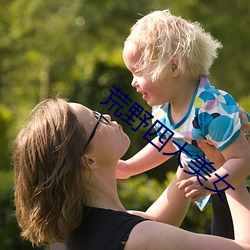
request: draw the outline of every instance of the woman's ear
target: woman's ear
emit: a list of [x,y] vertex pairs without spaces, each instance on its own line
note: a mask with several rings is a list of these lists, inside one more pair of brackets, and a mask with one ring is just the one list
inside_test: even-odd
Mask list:
[[83,155],[82,157],[82,161],[83,160],[86,165],[87,163],[87,165],[89,169],[93,169],[97,168],[96,165],[95,161],[92,157],[85,155]]

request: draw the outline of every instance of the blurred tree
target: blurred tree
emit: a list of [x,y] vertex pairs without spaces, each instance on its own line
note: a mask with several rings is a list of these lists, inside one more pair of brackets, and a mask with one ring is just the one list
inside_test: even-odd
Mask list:
[[[245,56],[249,41],[249,33],[247,27],[249,19],[248,6],[244,0],[236,2],[231,0],[227,1],[226,7],[217,1],[206,2],[195,0],[189,0],[184,2],[162,1],[134,1],[128,4],[110,0],[103,1],[77,0],[72,1],[66,0],[59,1],[37,0],[32,2],[25,0],[13,0],[11,1],[1,1],[0,46],[1,59],[0,66],[0,100],[14,112],[15,117],[22,117],[40,100],[57,94],[87,104],[91,104],[92,97],[94,92],[100,94],[100,98],[106,98],[102,94],[107,93],[110,83],[117,81],[123,88],[128,85],[129,75],[122,62],[121,53],[122,46],[131,26],[139,17],[138,13],[143,15],[155,9],[170,8],[174,14],[180,14],[185,18],[200,21],[206,29],[223,42],[225,48],[222,51],[211,72],[215,84],[229,91],[239,99],[242,95],[249,95],[249,88],[247,84],[249,58]],[[137,101],[141,98],[129,87],[127,92],[132,94]],[[240,22],[235,22],[236,18],[230,18],[239,14],[241,15]],[[112,74],[106,71],[112,68],[114,69]],[[102,68],[97,64],[101,63],[106,66]],[[245,39],[239,39],[242,35]],[[121,69],[116,71],[117,67]]]
[[214,85],[230,93],[238,102],[242,96],[250,96],[250,90],[248,82],[250,74],[249,68],[250,60],[250,53],[249,49],[250,37],[249,27],[250,21],[250,6],[248,0],[235,1],[231,0],[225,2],[213,0],[209,1],[193,0],[193,4],[188,7],[189,17],[194,21],[198,21],[203,24],[206,31],[208,31],[223,44],[223,47],[219,53],[219,56],[211,70],[211,74],[214,81]]
[[7,107],[0,103],[0,147],[1,148],[0,153],[0,168],[2,165],[2,168],[9,169],[10,165],[8,159],[9,161],[10,155],[10,148],[8,143],[10,135],[9,134],[10,132],[9,127],[11,126],[12,114],[10,110]]
[[[133,100],[150,112],[150,108],[130,86],[131,76],[124,66],[121,55],[123,43],[128,34],[130,28],[140,16],[148,13],[153,10],[169,8],[175,14],[191,20],[201,22],[204,28],[223,43],[224,47],[221,51],[211,70],[211,77],[216,86],[231,93],[247,111],[250,111],[250,90],[248,82],[250,72],[248,68],[250,63],[249,51],[250,33],[248,27],[250,6],[247,0],[210,1],[192,0],[181,1],[159,0],[116,1],[112,0],[32,0],[0,0],[0,145],[1,149],[0,158],[0,169],[7,169],[9,164],[10,143],[28,113],[37,102],[49,96],[57,95],[68,98],[73,101],[80,102],[92,108],[111,115],[116,119],[112,110],[108,111],[109,107],[99,103],[107,100],[113,84],[119,88]],[[121,187],[129,205],[144,208],[144,204],[148,204],[146,197],[149,193],[146,187],[152,192],[157,193],[159,189],[154,179],[163,183],[166,177],[165,172],[176,169],[178,163],[175,157],[162,166],[148,172],[146,177],[133,178],[127,182],[127,193]],[[131,156],[147,143],[142,138],[148,128],[140,128],[136,133],[125,123],[117,118],[131,138],[131,147],[125,158]],[[200,225],[205,225],[209,214],[197,212],[196,207],[191,206],[187,219],[187,227],[204,232]],[[139,189],[138,196],[139,204],[133,201],[129,185],[132,185],[135,190]],[[140,181],[145,188],[145,193],[139,186]],[[196,215],[201,213],[202,219]]]

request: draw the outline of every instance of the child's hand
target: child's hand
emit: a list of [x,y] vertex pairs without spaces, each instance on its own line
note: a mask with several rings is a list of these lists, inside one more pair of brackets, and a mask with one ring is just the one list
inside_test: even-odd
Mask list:
[[119,179],[126,179],[130,177],[131,176],[130,173],[128,166],[126,162],[127,161],[121,160],[119,160],[119,161],[116,168],[116,178]]
[[195,202],[207,196],[210,192],[202,186],[200,184],[196,176],[192,176],[194,177],[188,178],[189,179],[179,181],[177,184],[178,189],[182,190],[186,193],[186,197],[190,199],[194,202]]

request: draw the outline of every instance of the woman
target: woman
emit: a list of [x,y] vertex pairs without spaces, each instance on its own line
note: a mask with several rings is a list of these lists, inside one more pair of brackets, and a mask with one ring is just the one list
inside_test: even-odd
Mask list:
[[174,227],[180,225],[188,207],[190,201],[182,198],[185,194],[178,182],[188,177],[180,168],[168,187],[155,203],[144,213],[140,212],[133,214],[128,213],[119,200],[116,183],[116,167],[118,160],[124,155],[131,142],[118,123],[112,122],[109,115],[102,115],[76,103],[68,103],[62,99],[50,99],[41,103],[35,110],[31,119],[18,135],[15,141],[13,156],[15,172],[15,198],[17,219],[22,230],[22,235],[35,245],[58,242],[65,242],[66,249],[89,249],[93,250],[132,249],[212,249],[250,249],[250,242],[249,233],[247,229],[250,223],[250,201],[247,191],[243,185],[231,190],[226,191],[234,222],[236,239],[232,240],[212,236],[196,234]]

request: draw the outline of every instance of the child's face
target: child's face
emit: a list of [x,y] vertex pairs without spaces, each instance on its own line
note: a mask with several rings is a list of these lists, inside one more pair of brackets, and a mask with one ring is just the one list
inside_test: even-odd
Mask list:
[[132,87],[136,88],[137,92],[141,94],[142,94],[142,98],[149,104],[147,105],[153,106],[160,105],[168,101],[168,97],[166,96],[165,92],[167,85],[167,73],[165,76],[164,81],[162,80],[157,80],[153,82],[152,81],[151,76],[149,73],[145,72],[136,72],[138,68],[137,64],[141,56],[141,52],[140,51],[136,49],[134,45],[130,43],[125,43],[125,45],[123,51],[123,59],[125,64],[128,69],[132,74],[133,78],[131,83]]

